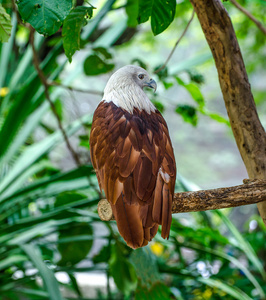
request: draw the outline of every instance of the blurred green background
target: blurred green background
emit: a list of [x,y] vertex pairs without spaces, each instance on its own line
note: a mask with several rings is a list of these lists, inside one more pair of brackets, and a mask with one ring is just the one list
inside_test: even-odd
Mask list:
[[[0,43],[0,299],[177,299],[265,299],[266,289],[266,232],[255,205],[231,209],[174,215],[169,241],[162,240],[159,233],[149,246],[134,251],[126,246],[117,231],[115,222],[101,222],[95,209],[100,197],[95,174],[90,163],[89,150],[89,136],[93,112],[100,100],[105,85],[112,72],[128,63],[144,66],[158,83],[156,95],[147,91],[148,95],[163,114],[168,124],[175,151],[178,173],[175,191],[180,191],[215,188],[240,184],[247,175],[232,134],[225,109],[213,59],[196,16],[165,69],[159,73],[153,74],[165,61],[192,15],[192,7],[189,1],[177,1],[175,17],[171,25],[161,34],[154,36],[149,22],[136,26],[137,1],[91,1],[93,16],[85,21],[83,15],[80,45],[81,50],[76,52],[70,64],[64,52],[60,22],[54,34],[46,37],[35,32],[35,44],[43,71],[49,82],[49,93],[57,114],[80,161],[78,166],[65,144],[55,116],[45,98],[44,89],[32,62],[33,56],[29,40],[30,30],[17,22],[14,1],[0,0],[0,8],[11,16],[12,32],[8,42]],[[246,17],[228,1],[223,3],[230,15],[238,38],[248,73],[261,122],[266,127],[265,77],[265,35]],[[240,0],[241,4],[261,22],[265,22],[266,10],[265,2],[260,0]],[[73,1],[75,6],[88,5],[87,1]],[[24,12],[20,5],[26,0],[17,2],[22,17]]]

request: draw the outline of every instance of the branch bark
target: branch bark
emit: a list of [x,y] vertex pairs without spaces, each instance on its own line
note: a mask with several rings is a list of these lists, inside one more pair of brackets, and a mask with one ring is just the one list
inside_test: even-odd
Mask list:
[[[229,15],[219,0],[190,0],[194,8],[206,38],[213,55],[218,73],[222,93],[232,129],[237,145],[250,178],[266,179],[266,133],[258,117],[250,85],[239,46]],[[258,208],[261,216],[266,226],[266,202],[260,202]]]
[[[233,207],[257,203],[264,201],[266,201],[266,180],[256,180],[252,181],[248,180],[244,180],[245,184],[231,187],[197,191],[193,192],[189,192],[175,193],[173,203],[172,209],[172,213],[176,213],[193,212]],[[102,199],[98,204],[98,213],[102,221],[107,221],[115,219],[113,218],[111,206],[106,199]]]

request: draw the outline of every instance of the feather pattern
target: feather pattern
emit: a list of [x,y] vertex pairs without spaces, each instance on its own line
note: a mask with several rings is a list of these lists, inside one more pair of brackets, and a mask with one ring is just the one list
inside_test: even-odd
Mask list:
[[118,230],[130,247],[135,248],[145,246],[155,235],[158,229],[158,225],[162,224],[162,237],[168,239],[172,217],[171,212],[176,174],[175,160],[167,126],[161,114],[156,110],[149,113],[134,107],[133,114],[111,102],[101,101],[94,114],[90,138],[90,147],[92,164],[96,171],[98,181],[112,207],[113,213],[117,222]]

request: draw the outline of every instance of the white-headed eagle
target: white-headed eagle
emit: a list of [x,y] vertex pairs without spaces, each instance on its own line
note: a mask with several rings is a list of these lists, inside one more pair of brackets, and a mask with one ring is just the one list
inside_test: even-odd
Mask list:
[[95,169],[100,189],[104,191],[107,199],[111,205],[114,216],[116,220],[119,232],[129,247],[138,248],[147,245],[158,231],[158,224],[162,225],[162,238],[168,238],[172,219],[171,214],[176,175],[175,159],[167,125],[164,119],[143,91],[144,86],[156,89],[156,83],[143,68],[137,66],[129,65],[119,69],[110,78],[105,88],[103,99],[98,106],[94,114],[90,137],[90,148],[92,164]]

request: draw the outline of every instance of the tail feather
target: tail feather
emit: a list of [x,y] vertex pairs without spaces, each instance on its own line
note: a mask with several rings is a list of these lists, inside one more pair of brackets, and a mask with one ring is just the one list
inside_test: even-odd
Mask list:
[[169,187],[167,183],[164,183],[163,190],[163,199],[162,218],[162,230],[161,235],[164,239],[169,237],[170,227],[172,219],[171,206],[172,208],[172,197],[169,192]]
[[134,249],[145,246],[150,242],[157,233],[159,224],[162,225],[162,229],[161,236],[164,238],[168,238],[172,219],[172,215],[171,211],[172,205],[173,194],[172,190],[173,188],[168,176],[161,172],[159,172],[157,176],[155,191],[151,198],[154,200],[149,203],[141,202],[139,198],[134,194],[137,199],[133,200],[133,194],[125,184],[123,192],[118,198],[115,204],[111,204],[112,208],[117,224],[118,229],[121,235],[125,240],[128,246]]
[[141,247],[143,243],[144,239],[144,235],[142,221],[139,211],[139,205],[133,205],[127,204],[125,200],[123,199],[123,195],[121,194],[117,201],[115,205],[111,204],[113,213],[116,220],[118,229],[121,235],[125,240],[130,247],[135,249]]
[[121,235],[129,246],[134,249],[145,246],[151,241],[156,234],[158,230],[158,224],[152,221],[151,217],[152,213],[152,209],[151,205],[145,206],[140,205],[136,204],[131,204],[127,203],[124,197],[122,193],[115,204],[111,204],[113,213],[116,220],[118,229]]

